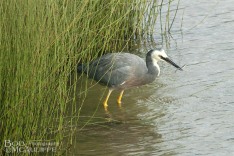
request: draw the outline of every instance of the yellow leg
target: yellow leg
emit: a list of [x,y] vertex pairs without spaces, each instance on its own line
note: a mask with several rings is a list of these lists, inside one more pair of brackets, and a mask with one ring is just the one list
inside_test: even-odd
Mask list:
[[103,104],[104,106],[105,111],[107,111],[108,104],[108,100],[112,91],[113,90],[109,90],[108,94]]
[[119,98],[118,96],[117,102],[119,106],[120,108],[121,106],[122,101],[121,103],[121,101],[124,91],[123,89],[120,93]]

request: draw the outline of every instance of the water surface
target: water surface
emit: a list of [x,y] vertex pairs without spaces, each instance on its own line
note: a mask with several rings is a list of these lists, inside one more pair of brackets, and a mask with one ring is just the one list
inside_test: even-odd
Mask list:
[[[177,63],[181,65],[186,65],[183,72],[176,71],[175,68],[165,63],[160,63],[161,71],[161,75],[152,84],[126,91],[123,98],[123,105],[121,109],[117,108],[116,100],[118,92],[113,93],[109,102],[109,110],[110,114],[105,114],[101,103],[107,92],[103,86],[98,85],[92,88],[89,93],[84,105],[80,120],[84,123],[93,116],[89,124],[80,131],[75,136],[71,151],[71,155],[163,155],[177,155],[181,156],[200,155],[215,155],[219,156],[226,155],[234,155],[234,89],[234,14],[233,1],[229,0],[214,2],[202,0],[194,1],[190,1],[180,0],[180,6],[181,10],[178,11],[177,17],[171,31],[172,37],[162,39],[161,34],[155,34],[154,37],[157,43],[162,43],[168,54]],[[152,49],[151,45],[145,46],[139,45],[135,53],[144,58],[147,49]],[[108,121],[108,115],[113,119]]]

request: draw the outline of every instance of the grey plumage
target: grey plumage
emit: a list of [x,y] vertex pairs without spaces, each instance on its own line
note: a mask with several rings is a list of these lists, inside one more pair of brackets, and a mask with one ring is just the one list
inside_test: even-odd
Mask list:
[[151,51],[147,53],[146,62],[143,59],[136,55],[128,53],[112,53],[104,55],[101,57],[93,61],[88,65],[82,65],[78,66],[78,72],[83,72],[87,74],[89,78],[93,78],[94,80],[98,81],[107,86],[114,89],[124,89],[132,87],[146,84],[152,82],[156,77],[158,73],[157,68],[152,65],[152,60],[151,55],[152,51]]
[[180,70],[183,70],[171,60],[170,60],[163,49],[158,50],[151,50],[147,53],[145,62],[141,57],[128,53],[112,53],[104,55],[88,64],[78,65],[78,72],[83,72],[87,74],[89,78],[91,78],[109,87],[109,91],[105,100],[103,104],[106,111],[108,106],[107,102],[112,91],[116,89],[121,90],[120,94],[117,101],[120,106],[123,93],[125,89],[150,83],[155,80],[155,79],[160,73],[160,69],[157,63],[159,61],[166,61]]

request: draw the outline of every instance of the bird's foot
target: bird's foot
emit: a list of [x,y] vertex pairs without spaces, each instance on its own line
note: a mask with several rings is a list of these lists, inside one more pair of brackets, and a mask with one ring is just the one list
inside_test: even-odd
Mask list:
[[103,105],[104,107],[104,109],[107,113],[108,111],[107,107],[108,109],[108,105],[105,101]]
[[120,94],[117,100],[118,105],[121,109],[122,105],[121,106],[122,102],[121,102],[124,91],[123,89],[120,93]]
[[122,101],[118,99],[117,102],[117,103],[120,109],[122,106]]

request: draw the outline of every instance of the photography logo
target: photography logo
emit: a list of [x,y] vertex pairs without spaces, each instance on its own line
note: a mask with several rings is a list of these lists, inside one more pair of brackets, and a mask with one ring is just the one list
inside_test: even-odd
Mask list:
[[55,142],[43,141],[31,141],[27,142],[23,141],[19,141],[5,140],[4,143],[4,148],[6,153],[41,153],[56,152],[56,147],[58,147],[59,143]]

